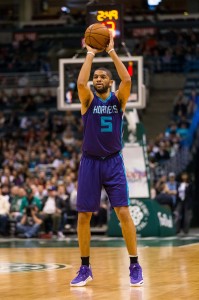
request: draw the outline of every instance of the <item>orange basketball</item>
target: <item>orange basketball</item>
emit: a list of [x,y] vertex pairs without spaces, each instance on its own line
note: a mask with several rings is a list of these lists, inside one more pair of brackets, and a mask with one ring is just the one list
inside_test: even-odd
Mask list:
[[91,25],[86,29],[85,34],[85,36],[84,34],[86,44],[95,49],[101,50],[105,49],[108,45],[110,40],[110,36],[108,28],[100,23],[96,23]]

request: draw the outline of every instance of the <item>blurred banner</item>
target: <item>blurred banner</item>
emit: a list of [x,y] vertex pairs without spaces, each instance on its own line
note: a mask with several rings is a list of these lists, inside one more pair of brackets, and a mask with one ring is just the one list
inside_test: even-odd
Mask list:
[[[143,199],[131,199],[130,205],[129,207],[131,216],[133,220],[136,227],[137,234],[141,236],[141,237],[158,236],[162,237],[171,236],[175,235],[175,229],[171,212],[170,210],[158,204],[155,200]],[[108,233],[107,231],[108,236],[117,237],[121,237],[122,233],[120,224],[114,210],[111,213],[108,225]]]
[[124,163],[125,165],[127,178],[128,182],[129,192],[129,197],[132,198],[148,198],[150,197],[148,180],[147,178],[146,165],[144,154],[144,150],[142,146],[136,145],[132,145],[130,146],[125,146],[123,150]]

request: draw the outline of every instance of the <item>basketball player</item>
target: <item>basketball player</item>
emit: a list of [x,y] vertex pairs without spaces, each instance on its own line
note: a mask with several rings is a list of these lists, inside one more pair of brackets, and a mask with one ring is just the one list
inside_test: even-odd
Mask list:
[[142,269],[138,262],[136,239],[136,230],[129,212],[129,208],[128,189],[123,160],[121,152],[122,148],[122,139],[121,134],[122,120],[128,98],[130,94],[131,80],[126,68],[114,50],[114,42],[111,34],[110,42],[106,50],[112,59],[121,80],[118,90],[114,93],[110,92],[111,86],[113,82],[111,72],[104,68],[99,68],[94,72],[93,79],[94,93],[89,89],[87,85],[90,75],[94,55],[100,51],[85,45],[88,51],[77,81],[78,93],[81,104],[81,112],[83,120],[84,128],[83,152],[80,164],[78,182],[77,206],[78,214],[78,222],[77,231],[82,264],[77,275],[70,283],[71,286],[83,286],[93,279],[92,271],[89,260],[90,252],[90,222],[92,213],[99,210],[102,185],[107,192],[111,205],[114,209],[120,222],[130,259],[130,286],[138,286],[143,284]]

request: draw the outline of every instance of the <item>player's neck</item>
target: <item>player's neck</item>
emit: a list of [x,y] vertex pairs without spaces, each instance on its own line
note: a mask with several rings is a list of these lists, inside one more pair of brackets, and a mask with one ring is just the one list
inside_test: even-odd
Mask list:
[[100,99],[105,100],[110,96],[110,91],[108,91],[104,93],[100,93],[96,92],[96,94]]

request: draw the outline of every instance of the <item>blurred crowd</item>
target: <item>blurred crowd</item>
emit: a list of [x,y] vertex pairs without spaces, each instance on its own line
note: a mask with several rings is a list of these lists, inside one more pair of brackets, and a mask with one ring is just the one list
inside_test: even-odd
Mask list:
[[162,32],[158,31],[152,35],[147,35],[143,37],[135,38],[134,43],[133,53],[137,55],[144,55],[145,65],[155,72],[185,72],[191,70],[192,66],[192,63],[194,63],[196,69],[199,69],[199,35],[198,31],[191,30],[184,30],[180,29],[176,30],[169,29]]
[[[197,30],[170,29],[164,30],[155,29],[153,34],[149,34],[137,36],[132,36],[128,37],[129,50],[132,55],[142,55],[144,58],[145,67],[149,68],[152,72],[186,72],[192,70],[199,70],[199,34]],[[67,38],[57,40],[58,41],[47,38],[42,40],[31,40],[27,36],[20,41],[15,40],[11,43],[3,44],[0,45],[0,66],[1,72],[35,72],[50,73],[52,70],[57,72],[58,65],[55,61],[55,55],[51,56],[54,50],[57,54],[67,48]],[[76,51],[74,46],[73,53],[75,56]],[[68,43],[70,46],[70,41]]]
[[199,104],[199,96],[194,89],[187,98],[181,89],[176,96],[173,102],[173,106],[171,114],[170,121],[165,131],[166,132],[159,133],[157,137],[153,140],[149,140],[147,147],[151,173],[152,182],[155,182],[159,174],[156,174],[157,166],[160,166],[170,159],[176,155],[183,145],[183,141],[187,138],[194,113],[197,109]]
[[[184,147],[184,142],[188,136],[189,130],[194,113],[199,108],[199,96],[194,89],[187,98],[181,89],[173,101],[173,106],[171,114],[171,120],[164,132],[160,133],[154,140],[149,141],[147,148],[150,168],[151,180],[151,197],[157,201],[160,204],[169,208],[172,212],[177,234],[182,230],[186,235],[189,231],[192,217],[194,190],[192,179],[189,174],[183,171],[181,174],[175,174],[175,172],[169,172],[169,174],[165,173],[164,164],[172,158],[174,158],[179,151]],[[183,157],[181,157],[181,165],[182,163]],[[175,171],[175,166],[173,166],[173,171]]]
[[20,41],[15,40],[11,43],[1,44],[0,47],[0,69],[2,73],[7,72],[5,73],[20,72],[49,72],[51,69],[51,65],[48,58],[47,53],[53,41],[47,40],[44,43],[38,40],[34,41],[28,38],[25,38]]
[[[76,227],[76,214],[77,174],[80,160],[83,129],[80,112],[73,112],[69,111],[63,112],[45,110],[39,114],[36,106],[46,101],[52,104],[55,100],[48,90],[43,95],[39,89],[32,96],[29,90],[25,88],[24,93],[20,96],[15,93],[15,100],[19,99],[14,113],[7,115],[2,111],[0,115],[0,131],[1,135],[0,144],[0,163],[1,167],[0,174],[0,235],[15,235],[26,238],[35,236],[50,237],[63,237],[67,228]],[[147,147],[151,173],[152,193],[152,198],[157,200],[161,205],[165,205],[171,209],[179,233],[181,224],[182,212],[187,211],[183,227],[184,232],[187,233],[189,229],[192,211],[192,189],[188,175],[183,173],[181,177],[176,178],[175,173],[154,176],[157,167],[175,155],[181,146],[181,142],[186,138],[193,114],[198,104],[198,97],[194,90],[188,99],[181,90],[174,100],[171,121],[164,133],[159,134],[155,141],[150,141]],[[107,196],[103,191],[100,210],[93,215],[92,226],[102,226],[107,224],[108,203]],[[6,97],[6,93],[2,91],[0,100],[6,108],[13,105],[12,97]],[[34,106],[27,110],[28,98],[34,101]]]
[[[14,234],[25,238],[35,236],[42,232],[43,237],[50,237],[54,235],[62,238],[66,228],[75,226],[76,222],[76,212],[77,174],[81,153],[82,135],[82,123],[80,112],[74,113],[70,111],[63,113],[57,112],[51,113],[47,110],[43,113],[38,113],[36,107],[24,112],[27,101],[21,101],[25,104],[22,110],[23,114],[20,114],[21,110],[15,110],[15,114],[5,117],[2,111],[0,115],[0,130],[1,134],[0,145],[1,150],[0,155],[0,181],[1,185],[0,192],[0,234],[5,235]],[[102,202],[100,210],[94,214],[92,221],[92,226],[103,226],[107,221],[107,199],[106,195],[102,193]]]
[[152,199],[156,200],[162,206],[170,209],[172,213],[174,222],[176,229],[176,234],[185,233],[183,234],[188,234],[189,232],[193,211],[193,197],[194,189],[192,181],[189,174],[187,172],[183,172],[178,176],[173,172],[171,172],[167,175],[161,176],[158,180],[154,186],[152,190]]

